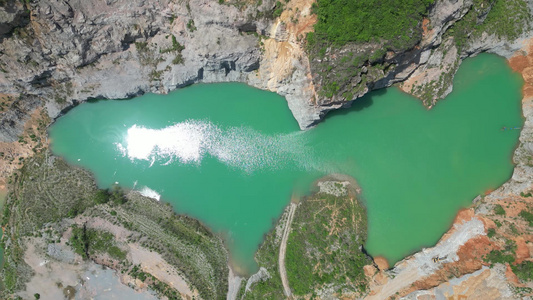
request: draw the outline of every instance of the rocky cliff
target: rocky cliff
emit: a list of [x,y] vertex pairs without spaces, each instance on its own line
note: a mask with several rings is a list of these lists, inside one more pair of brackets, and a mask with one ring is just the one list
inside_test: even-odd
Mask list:
[[[239,81],[283,95],[301,128],[305,129],[317,123],[329,110],[350,106],[351,102],[370,91],[401,82],[404,89],[421,98],[430,106],[451,91],[451,80],[462,59],[484,51],[494,52],[507,57],[519,49],[524,38],[533,35],[532,31],[524,30],[518,38],[511,39],[488,31],[474,36],[467,36],[468,42],[459,49],[456,36],[449,33],[454,24],[473,11],[483,9],[470,0],[438,0],[430,8],[427,16],[420,25],[423,33],[416,45],[402,49],[389,50],[381,43],[349,44],[342,47],[328,47],[322,56],[309,56],[305,49],[305,35],[312,30],[317,18],[311,13],[311,0],[291,0],[281,9],[272,0],[255,2],[197,0],[179,1],[127,1],[123,0],[91,1],[41,0],[22,3],[11,0],[5,0],[0,8],[2,19],[0,26],[0,93],[17,97],[9,112],[1,115],[0,141],[15,141],[22,131],[23,124],[36,106],[44,106],[52,120],[65,109],[87,99],[100,98],[113,99],[128,98],[147,92],[164,93],[197,82]],[[356,67],[351,67],[349,83],[329,97],[321,92],[328,77],[339,76],[340,69],[345,68],[342,57],[348,50],[370,54]],[[331,70],[325,77],[317,75],[324,64]],[[482,19],[490,9],[487,4],[483,11],[475,15]]]
[[[244,81],[258,68],[261,55],[257,36],[246,32],[265,31],[267,24],[261,20],[251,23],[249,12],[253,9],[241,10],[232,5],[221,4],[211,1],[138,1],[35,1],[23,5],[11,0],[0,9],[1,14],[9,16],[1,27],[3,32],[0,49],[0,93],[25,98],[24,103],[38,102],[45,107],[52,118],[58,116],[62,110],[81,101],[94,98],[118,99],[131,97],[147,92],[162,93],[197,82]],[[21,132],[20,125],[34,106],[24,106],[14,114],[2,116],[2,131],[0,141],[14,141]],[[266,1],[262,6],[269,6]]]
[[[496,262],[496,268],[488,269],[480,258],[494,251],[504,251],[508,239],[512,240],[529,262],[532,251],[530,229],[524,224],[512,229],[519,212],[508,208],[515,206],[526,211],[531,208],[532,175],[531,158],[531,63],[531,14],[533,1],[436,0],[429,8],[428,14],[420,24],[421,36],[413,45],[403,49],[389,49],[379,42],[329,47],[320,56],[310,55],[305,46],[305,37],[317,21],[310,0],[291,0],[282,5],[272,0],[256,1],[220,0],[156,1],[134,0],[50,0],[28,1],[0,0],[0,184],[0,189],[12,169],[20,165],[20,154],[31,155],[32,149],[46,145],[45,130],[49,122],[77,103],[96,98],[116,99],[129,98],[148,92],[163,93],[198,82],[238,81],[285,95],[289,107],[303,130],[315,125],[331,110],[346,107],[369,91],[397,84],[405,91],[419,97],[429,108],[450,92],[453,77],[463,59],[485,51],[510,58],[516,70],[522,72],[526,82],[523,105],[526,122],[514,159],[517,166],[512,179],[501,188],[486,197],[465,218],[459,218],[455,226],[435,248],[427,249],[403,261],[390,271],[367,270],[372,282],[372,294],[379,299],[401,294],[413,299],[445,294],[444,281],[457,276],[457,282],[449,282],[454,289],[464,288],[464,282],[473,282],[480,299],[491,288],[504,298],[517,296],[505,283],[514,279],[511,262]],[[350,70],[350,77],[333,95],[324,94],[326,83],[348,69],[343,63],[343,55],[350,52],[361,53],[364,58]],[[495,216],[494,208],[504,206],[510,219]],[[41,141],[27,140],[35,132]],[[448,257],[435,262],[444,252]],[[523,236],[515,239],[517,229]],[[474,248],[484,249],[470,255]],[[495,231],[488,237],[489,228]],[[467,267],[458,269],[460,263]]]
[[494,52],[508,57],[521,47],[521,41],[533,33],[525,30],[519,38],[509,41],[504,37],[484,32],[471,38],[465,46],[459,49],[448,29],[471,11],[478,9],[471,0],[439,0],[434,3],[422,25],[423,35],[415,46],[395,51],[389,50],[381,57],[365,60],[357,67],[351,67],[352,76],[348,84],[331,97],[315,92],[323,89],[324,78],[317,76],[323,63],[331,67],[329,76],[338,76],[339,69],[344,68],[342,57],[349,50],[373,54],[387,49],[380,43],[350,44],[343,47],[329,47],[323,56],[310,58],[304,49],[306,32],[312,31],[316,18],[311,12],[312,0],[291,0],[280,13],[275,14],[276,5],[272,0],[246,3],[203,0],[174,1],[56,1],[48,0],[20,3],[13,0],[6,0],[0,10],[3,21],[0,25],[0,93],[17,96],[18,107],[2,115],[0,141],[15,141],[22,130],[22,125],[36,106],[45,106],[50,117],[54,118],[71,105],[93,98],[115,99],[132,97],[147,92],[164,93],[197,82],[241,81],[260,88],[274,91],[286,97],[290,108],[303,130],[318,122],[329,110],[350,106],[351,102],[370,91],[401,82],[404,89],[424,99],[428,107],[451,92],[451,80],[462,59],[484,51]]

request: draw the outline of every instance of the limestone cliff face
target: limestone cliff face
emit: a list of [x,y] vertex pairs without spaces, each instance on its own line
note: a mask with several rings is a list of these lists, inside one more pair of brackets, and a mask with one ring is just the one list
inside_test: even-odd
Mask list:
[[4,35],[12,31],[16,27],[20,26],[24,26],[28,23],[29,19],[29,14],[25,11],[23,5],[19,2],[12,1],[4,3],[0,10],[0,36]]
[[[533,32],[526,30],[519,38],[509,41],[492,34],[482,33],[460,49],[452,36],[445,33],[473,9],[474,0],[437,0],[422,25],[422,39],[410,49],[395,52],[390,51],[378,62],[384,68],[371,68],[371,62],[363,63],[356,71],[351,83],[358,91],[347,99],[342,93],[328,98],[320,95],[322,79],[316,75],[318,58],[310,59],[304,49],[305,34],[312,30],[316,17],[311,14],[312,0],[291,0],[279,17],[272,17],[275,0],[264,0],[255,4],[237,2],[221,4],[215,0],[161,1],[131,0],[41,0],[26,4],[13,0],[0,0],[0,102],[5,106],[0,106],[0,151],[3,143],[16,141],[39,108],[44,108],[52,119],[79,102],[94,98],[116,99],[133,97],[147,92],[164,93],[198,82],[239,81],[283,95],[301,128],[306,129],[318,123],[328,111],[350,106],[352,101],[372,90],[398,84],[404,90],[422,99],[428,107],[451,92],[451,80],[463,59],[487,50],[513,60],[527,82],[523,104],[526,121],[514,158],[517,166],[510,181],[476,205],[475,213],[457,223],[435,248],[426,249],[403,261],[390,271],[375,273],[371,296],[380,299],[399,294],[411,299],[441,293],[442,285],[451,275],[478,282],[478,293],[487,292],[486,286],[497,286],[501,295],[512,295],[504,284],[503,265],[491,271],[481,264],[481,252],[474,258],[468,256],[471,243],[474,249],[488,240],[486,230],[494,227],[484,216],[491,215],[494,204],[516,203],[530,207],[532,198],[524,197],[532,192],[533,168],[530,160],[533,150],[531,83],[533,76],[531,39]],[[374,52],[381,48],[381,44],[368,44],[328,50],[322,60],[336,66],[343,50]],[[8,174],[2,157],[0,164],[0,186]],[[456,271],[456,262],[471,262],[468,269]],[[496,233],[512,235],[512,230],[505,225]],[[450,260],[434,262],[433,257],[447,255]],[[529,244],[528,260],[533,256],[533,247]],[[498,236],[490,242],[498,246]],[[423,293],[415,291],[413,287],[428,291]],[[532,10],[533,1],[527,1]],[[38,126],[44,135],[44,127]],[[479,18],[487,17],[481,12]]]
[[[491,52],[508,58],[523,46],[523,42],[533,35],[533,31],[524,28],[522,35],[515,39],[511,40],[484,32],[478,35],[467,33],[465,45],[458,49],[456,38],[449,29],[464,18],[471,11],[475,10],[479,20],[474,20],[474,24],[483,22],[492,7],[483,4],[476,6],[472,0],[437,0],[430,9],[428,16],[422,22],[422,37],[412,48],[398,51],[388,50],[383,56],[379,55],[385,50],[384,43],[370,43],[363,45],[354,45],[348,44],[340,48],[328,48],[324,57],[314,57],[311,63],[314,84],[318,91],[322,85],[340,79],[345,74],[353,74],[348,84],[341,84],[337,92],[331,98],[318,94],[315,104],[321,116],[329,110],[350,106],[353,100],[361,97],[370,91],[390,86],[398,83],[403,90],[421,99],[426,106],[430,107],[451,92],[453,77],[463,59],[476,55],[482,52]],[[370,58],[361,62],[354,73],[352,62],[344,63],[347,53],[366,58]],[[350,72],[346,72],[345,68],[350,68]],[[320,72],[328,74],[319,76]],[[528,2],[531,8],[533,2]],[[308,124],[299,123],[304,126]]]
[[[259,20],[251,24],[247,9],[242,11],[233,6],[206,0],[194,1],[145,1],[141,0],[91,1],[42,0],[22,7],[14,1],[9,1],[0,11],[0,15],[7,15],[5,23],[0,24],[1,43],[0,48],[0,93],[30,98],[45,107],[52,118],[58,116],[62,110],[78,102],[93,98],[128,98],[147,92],[163,93],[196,82],[246,81],[251,72],[258,69],[261,54],[257,37],[242,31],[265,31],[268,24]],[[29,101],[22,101],[23,108],[15,113],[1,116],[0,141],[14,141],[20,133],[20,123],[25,122],[28,112],[24,106]],[[26,26],[17,20],[24,17],[24,11],[28,11]],[[268,7],[268,0],[262,5]]]
[[[274,0],[267,0],[253,4],[221,3],[211,0],[172,1],[116,0],[99,1],[91,0],[42,0],[23,5],[13,0],[6,0],[0,10],[0,94],[15,95],[19,98],[9,113],[0,115],[0,141],[14,141],[21,132],[22,125],[36,106],[45,106],[50,117],[54,118],[71,105],[93,98],[128,98],[147,92],[164,93],[197,82],[239,81],[286,96],[290,108],[302,129],[314,126],[329,110],[350,106],[352,101],[372,90],[382,88],[401,81],[405,90],[419,96],[428,85],[444,74],[452,77],[463,58],[485,51],[491,51],[508,56],[520,47],[520,40],[508,42],[486,34],[459,52],[452,41],[443,37],[446,30],[465,15],[472,6],[473,0],[437,0],[423,26],[423,39],[411,49],[398,52],[389,51],[379,64],[384,67],[376,70],[364,64],[357,69],[352,84],[358,91],[347,100],[341,93],[327,99],[315,91],[321,87],[321,79],[316,76],[317,57],[310,61],[304,49],[305,34],[311,30],[317,18],[311,14],[312,0],[294,0],[289,2],[279,17],[273,18]],[[342,49],[329,49],[321,60],[328,61],[333,67],[346,47],[357,51],[376,51],[381,45],[349,45]],[[426,104],[430,105],[451,91],[451,84],[429,87],[437,91]],[[524,37],[532,35],[529,31]]]

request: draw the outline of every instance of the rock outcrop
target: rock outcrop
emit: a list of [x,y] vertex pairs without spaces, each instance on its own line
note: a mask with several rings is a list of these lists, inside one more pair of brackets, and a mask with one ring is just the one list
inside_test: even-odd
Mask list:
[[[347,100],[341,92],[330,98],[321,97],[314,88],[322,83],[312,71],[316,66],[317,57],[310,61],[304,49],[305,34],[311,30],[317,18],[311,12],[311,0],[292,0],[278,18],[272,18],[273,0],[240,6],[204,0],[146,2],[141,0],[89,1],[44,0],[22,4],[13,0],[5,0],[0,15],[5,16],[0,26],[1,45],[0,68],[0,93],[20,95],[40,101],[52,118],[59,116],[64,109],[88,99],[101,98],[112,99],[133,97],[148,92],[163,93],[198,82],[242,81],[259,88],[270,90],[285,96],[292,112],[302,129],[312,127],[330,110],[350,106],[352,101],[372,90],[382,88],[402,81],[405,90],[427,100],[427,105],[431,105],[451,91],[451,80],[462,59],[484,51],[491,51],[507,57],[520,48],[521,39],[511,42],[486,34],[471,42],[468,47],[459,51],[450,37],[444,37],[446,30],[465,15],[472,6],[473,0],[439,0],[431,8],[428,18],[424,20],[422,40],[414,48],[398,52],[389,51],[379,64],[386,67],[377,69],[364,65],[359,68],[353,82],[358,91]],[[27,106],[11,115],[1,115],[0,141],[14,141],[33,106],[33,101]],[[334,66],[341,56],[337,52],[356,47],[358,51],[377,51],[381,44],[368,44],[328,50],[324,59]],[[431,96],[424,97],[430,88]],[[525,37],[533,34],[527,31]]]
[[[513,161],[516,165],[511,179],[497,189],[474,199],[473,207],[459,212],[452,227],[434,247],[425,249],[399,262],[389,270],[370,274],[372,284],[369,299],[384,299],[397,295],[406,299],[424,299],[441,296],[469,299],[529,299],[533,283],[518,279],[513,270],[520,264],[533,261],[533,236],[531,232],[531,224],[523,217],[524,213],[533,210],[533,164],[531,159],[533,135],[532,110],[533,93],[531,87],[533,80],[533,39],[524,42],[521,47],[509,60],[511,67],[522,74],[525,82],[522,101],[523,111],[526,120],[520,136],[520,142],[515,151]],[[509,255],[506,262],[502,259],[493,261],[490,254]]]
[[17,1],[7,1],[3,0],[0,4],[2,4],[0,7],[0,40],[11,35],[13,28],[24,26],[28,23],[29,19],[29,14],[25,11],[22,3]]
[[[51,1],[46,0],[28,4],[25,9],[30,11],[29,23],[24,27],[17,21],[17,12],[9,14],[13,21],[0,27],[11,32],[2,39],[0,62],[0,94],[22,94],[40,99],[52,118],[56,117],[66,108],[88,99],[99,98],[115,99],[132,97],[147,92],[157,92],[162,93],[197,82],[246,81],[248,76],[258,68],[261,54],[257,37],[242,31],[250,21],[246,11],[241,11],[234,6],[221,4],[211,1],[189,1],[185,2],[157,1]],[[13,141],[20,132],[18,123],[24,122],[27,114],[23,108],[14,116],[2,115],[2,128],[0,135],[1,141]],[[258,32],[265,29],[261,22],[256,22],[254,26]],[[6,11],[11,6],[17,7],[13,0],[6,4]]]
[[[479,259],[489,251],[502,247],[501,241],[487,238],[487,231],[494,228],[500,236],[511,237],[511,220],[496,229],[492,212],[495,205],[531,207],[530,196],[533,188],[533,148],[531,86],[533,59],[529,45],[533,32],[529,27],[510,41],[498,35],[485,32],[469,37],[468,43],[459,47],[455,36],[446,33],[473,10],[474,0],[436,0],[422,26],[422,39],[408,50],[387,52],[375,62],[384,68],[373,68],[371,63],[362,63],[351,80],[355,93],[345,94],[341,91],[332,97],[321,96],[318,92],[322,83],[316,75],[317,61],[326,61],[332,65],[340,65],[341,52],[350,49],[372,54],[384,45],[378,43],[363,45],[349,45],[342,49],[328,49],[324,58],[310,58],[304,48],[305,35],[312,30],[317,18],[311,12],[312,0],[291,0],[279,16],[273,17],[274,0],[245,3],[235,1],[191,0],[185,1],[105,0],[46,0],[23,2],[12,0],[0,0],[0,99],[10,99],[7,110],[0,112],[0,146],[18,140],[37,109],[44,109],[52,120],[76,104],[94,98],[114,99],[129,98],[149,92],[164,93],[198,82],[215,82],[238,81],[285,96],[290,109],[303,130],[316,124],[331,110],[347,107],[356,99],[373,90],[397,84],[404,90],[422,99],[427,106],[431,106],[451,92],[453,77],[463,59],[485,52],[492,52],[510,59],[512,67],[522,73],[527,84],[524,89],[523,112],[526,120],[514,158],[517,165],[510,181],[478,203],[434,248],[426,249],[399,263],[390,271],[368,272],[374,281],[372,296],[383,298],[398,294],[413,299],[445,294],[443,282],[452,277],[458,279],[450,283],[454,289],[462,289],[467,281],[479,292],[473,296],[483,297],[488,290],[505,298],[514,296],[502,282],[513,278],[510,264],[499,264],[491,270]],[[517,238],[516,243],[521,261],[531,261],[532,244]],[[482,22],[490,7],[481,7],[476,17]],[[478,246],[479,250],[473,257],[467,249]],[[16,162],[13,155],[13,165],[1,169],[11,172]],[[0,188],[4,182],[7,172],[1,172]],[[466,267],[459,270],[455,269],[458,263],[464,263]],[[529,9],[533,11],[533,1],[528,1]],[[524,236],[531,241],[530,233]]]

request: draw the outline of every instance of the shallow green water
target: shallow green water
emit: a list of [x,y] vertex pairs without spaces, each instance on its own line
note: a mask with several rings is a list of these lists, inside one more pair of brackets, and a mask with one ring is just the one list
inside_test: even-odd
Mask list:
[[256,269],[253,256],[264,234],[270,230],[293,194],[307,193],[312,181],[330,172],[346,173],[356,178],[362,188],[369,219],[369,236],[366,248],[373,255],[382,255],[394,262],[422,247],[434,244],[448,228],[458,209],[468,205],[475,196],[500,185],[510,177],[512,170],[511,156],[519,134],[518,130],[501,131],[502,127],[521,126],[520,97],[521,80],[518,75],[511,72],[503,59],[487,54],[465,61],[456,77],[454,92],[428,112],[420,102],[394,88],[375,92],[358,101],[352,109],[334,113],[313,130],[300,132],[282,97],[239,84],[196,85],[165,95],[147,95],[128,101],[102,101],[80,105],[58,120],[50,131],[53,151],[72,162],[86,167],[95,173],[101,186],[108,187],[116,182],[126,187],[160,194],[163,200],[172,203],[177,212],[197,217],[226,238],[235,262],[247,272]]

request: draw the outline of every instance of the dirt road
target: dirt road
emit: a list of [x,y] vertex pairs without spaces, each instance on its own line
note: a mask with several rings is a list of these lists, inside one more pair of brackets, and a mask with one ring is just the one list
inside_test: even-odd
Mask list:
[[295,203],[291,203],[289,207],[289,214],[285,226],[280,246],[279,259],[279,266],[280,274],[284,290],[284,292],[287,297],[291,297],[291,293],[286,272],[285,263],[285,259],[286,247],[289,234],[291,227],[292,222],[297,205]]

